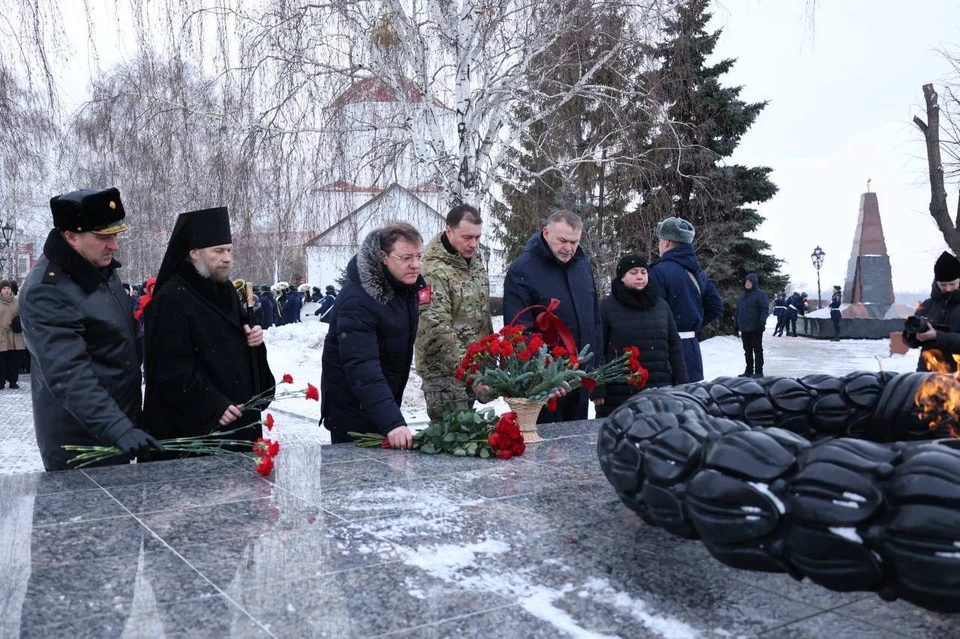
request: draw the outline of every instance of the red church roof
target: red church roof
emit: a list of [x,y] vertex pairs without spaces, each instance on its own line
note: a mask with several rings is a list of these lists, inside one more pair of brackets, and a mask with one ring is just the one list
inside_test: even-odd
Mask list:
[[[397,94],[381,78],[366,78],[355,82],[336,98],[332,101],[330,106],[338,107],[350,104],[366,102],[398,102]],[[411,80],[403,79],[401,90],[404,100],[411,102],[423,102],[423,93]],[[448,110],[448,108],[434,97],[433,102],[434,106]]]
[[384,191],[382,188],[366,186],[360,186],[342,179],[329,184],[317,188],[317,191],[328,192],[368,193],[380,193]]

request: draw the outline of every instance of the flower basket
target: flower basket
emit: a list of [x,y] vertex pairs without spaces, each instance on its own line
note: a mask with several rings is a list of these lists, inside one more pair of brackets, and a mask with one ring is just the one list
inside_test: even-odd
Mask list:
[[[522,310],[498,332],[486,336],[470,345],[455,372],[455,378],[464,382],[480,396],[488,398],[503,397],[516,413],[527,443],[540,441],[535,425],[540,408],[545,405],[549,411],[556,411],[560,398],[581,388],[593,393],[597,387],[614,382],[627,382],[641,388],[646,384],[647,372],[640,364],[637,347],[625,348],[622,354],[587,371],[583,365],[595,358],[588,343],[578,352],[568,329],[553,312],[561,303],[553,298],[548,306],[533,306]],[[536,318],[533,333],[525,326],[515,322],[526,311],[544,309]]]
[[505,400],[508,404],[511,410],[516,413],[518,425],[525,444],[531,444],[541,442],[542,440],[537,431],[537,420],[544,403],[543,401],[514,397],[506,397]]

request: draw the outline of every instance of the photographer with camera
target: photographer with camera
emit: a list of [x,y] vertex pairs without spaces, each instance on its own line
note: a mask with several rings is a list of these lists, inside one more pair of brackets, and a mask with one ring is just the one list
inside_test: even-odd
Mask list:
[[[945,250],[937,260],[934,267],[935,280],[930,298],[921,303],[913,316],[907,318],[903,333],[904,342],[912,348],[920,348],[924,351],[938,350],[942,354],[936,359],[944,361],[951,371],[957,371],[957,365],[953,355],[960,355],[960,292],[960,260]],[[924,372],[929,370],[922,356],[918,362],[917,371]]]

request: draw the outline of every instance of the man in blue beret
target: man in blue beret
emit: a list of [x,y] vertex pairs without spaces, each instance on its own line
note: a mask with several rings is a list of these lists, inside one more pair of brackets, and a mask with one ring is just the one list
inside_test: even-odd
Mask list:
[[[141,378],[132,300],[125,292],[117,272],[121,265],[114,257],[118,249],[118,234],[127,230],[124,208],[116,187],[100,191],[85,189],[57,196],[50,201],[54,227],[46,239],[42,256],[24,280],[19,299],[23,332],[32,357],[31,386],[36,437],[45,468],[49,471],[69,469],[69,461],[75,454],[62,449],[64,445],[117,446],[129,457],[148,455],[151,448],[162,452],[162,446],[141,428]],[[126,458],[114,458],[105,464],[128,463]]]
[[692,244],[695,236],[695,228],[690,222],[679,217],[671,217],[660,222],[655,229],[655,235],[658,239],[658,249],[661,259],[649,270],[650,276],[656,279],[662,297],[668,302],[681,338],[689,383],[703,380],[703,367],[701,354],[696,334],[702,327],[720,318],[723,313],[723,302],[714,284],[710,282],[705,272],[701,269]]

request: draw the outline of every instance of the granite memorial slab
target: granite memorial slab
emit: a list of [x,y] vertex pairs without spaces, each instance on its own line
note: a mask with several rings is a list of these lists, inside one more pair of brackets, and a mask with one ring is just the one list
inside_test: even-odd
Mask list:
[[258,477],[249,459],[212,457],[65,472],[0,477],[0,575],[0,637],[426,637],[604,637],[689,639],[723,637],[813,637],[836,636],[921,639],[960,636],[958,621],[901,603],[888,604],[867,593],[838,594],[779,575],[755,575],[732,570],[711,559],[697,542],[687,542],[648,526],[620,503],[596,461],[597,422],[541,426],[544,441],[508,462],[337,445],[292,448],[279,454],[272,477]]

